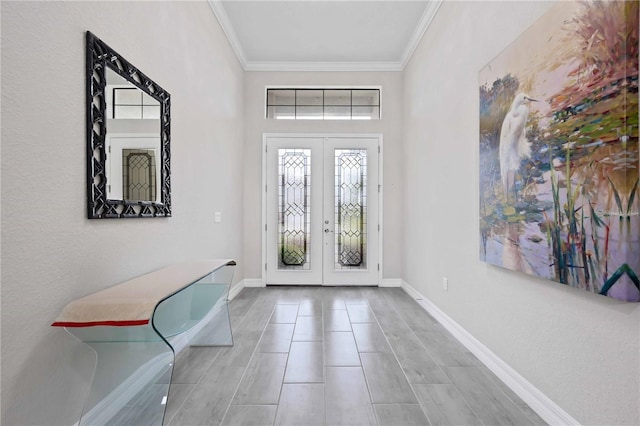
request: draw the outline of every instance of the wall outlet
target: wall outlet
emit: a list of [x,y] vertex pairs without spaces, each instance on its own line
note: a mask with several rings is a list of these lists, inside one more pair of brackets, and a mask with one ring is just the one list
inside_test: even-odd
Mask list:
[[215,212],[214,215],[214,222],[216,223],[220,223],[222,220],[222,216],[221,212]]
[[448,278],[444,277],[443,278],[442,282],[443,288],[446,291],[448,291]]

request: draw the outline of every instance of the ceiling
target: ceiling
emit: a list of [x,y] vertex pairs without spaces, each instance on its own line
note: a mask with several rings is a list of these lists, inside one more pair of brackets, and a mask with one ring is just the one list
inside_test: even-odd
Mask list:
[[323,1],[303,0],[268,0],[256,1],[234,0],[208,0],[244,69],[251,71],[338,71],[342,70],[367,71],[399,71],[403,69],[443,0],[383,0],[365,1],[327,0]]

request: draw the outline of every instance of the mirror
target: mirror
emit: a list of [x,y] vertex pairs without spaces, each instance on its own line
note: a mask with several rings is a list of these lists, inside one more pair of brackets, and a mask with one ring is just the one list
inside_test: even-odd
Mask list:
[[170,200],[170,95],[159,86],[94,35],[87,31],[87,84],[88,150],[87,154],[88,178],[88,218],[154,217],[171,217]]
[[108,67],[106,71],[106,106],[107,110],[106,165],[105,172],[107,183],[107,199],[113,200],[162,202],[158,178],[161,174],[160,165],[160,105],[158,101],[129,82]]

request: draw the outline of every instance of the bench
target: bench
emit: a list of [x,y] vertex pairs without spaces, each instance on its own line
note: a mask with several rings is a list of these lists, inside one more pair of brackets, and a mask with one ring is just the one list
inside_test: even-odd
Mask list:
[[204,260],[178,264],[167,267],[72,301],[66,305],[52,326],[62,327],[92,348],[96,356],[96,366],[79,425],[128,424],[162,424],[176,356],[182,349],[191,346],[233,346],[233,340],[228,308],[228,296],[236,261],[225,259],[221,260]]

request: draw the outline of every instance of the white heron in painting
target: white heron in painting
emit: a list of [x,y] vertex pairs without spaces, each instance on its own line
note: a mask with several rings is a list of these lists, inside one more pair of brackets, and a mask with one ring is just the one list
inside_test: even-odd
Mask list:
[[499,152],[500,167],[501,179],[505,196],[507,198],[510,190],[514,190],[515,175],[520,166],[521,159],[529,157],[531,153],[530,149],[530,145],[526,138],[526,134],[525,127],[529,113],[529,102],[537,102],[537,100],[530,98],[526,93],[518,93],[513,101],[510,108],[503,121],[500,135]]

